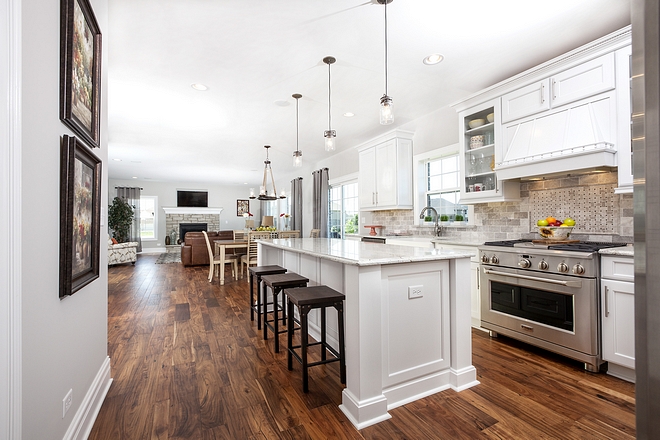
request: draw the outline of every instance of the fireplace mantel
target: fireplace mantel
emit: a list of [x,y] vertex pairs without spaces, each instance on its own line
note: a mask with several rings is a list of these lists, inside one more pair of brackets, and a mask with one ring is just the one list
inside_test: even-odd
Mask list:
[[163,207],[164,212],[167,214],[192,214],[215,215],[213,214],[219,215],[223,211],[222,207],[215,208],[193,207]]

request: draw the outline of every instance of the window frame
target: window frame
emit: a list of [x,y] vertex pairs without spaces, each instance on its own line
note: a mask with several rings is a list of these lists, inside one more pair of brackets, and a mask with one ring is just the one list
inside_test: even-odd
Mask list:
[[345,211],[344,186],[348,185],[359,185],[358,177],[358,173],[351,173],[351,174],[330,180],[328,183],[328,235],[331,231],[331,226],[330,222],[332,217],[331,214],[331,197],[330,195],[333,188],[341,187],[341,219],[342,217],[340,235],[341,239],[345,239],[348,237],[355,237],[359,236],[360,228],[360,217],[359,194],[359,186],[357,188],[355,199],[358,201],[357,209],[356,212],[358,216],[358,221],[357,232],[353,233],[345,233],[345,223],[344,221]]
[[158,196],[140,195],[140,208],[142,211],[143,201],[145,199],[153,199],[154,203],[154,221],[153,230],[154,234],[153,238],[151,237],[142,237],[142,215],[140,215],[140,237],[141,241],[157,241],[158,239]]

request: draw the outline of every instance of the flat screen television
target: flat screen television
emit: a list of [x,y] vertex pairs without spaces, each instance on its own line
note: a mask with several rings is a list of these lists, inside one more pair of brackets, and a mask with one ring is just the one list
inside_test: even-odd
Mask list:
[[204,191],[183,191],[179,190],[177,193],[177,207],[208,207],[208,192]]

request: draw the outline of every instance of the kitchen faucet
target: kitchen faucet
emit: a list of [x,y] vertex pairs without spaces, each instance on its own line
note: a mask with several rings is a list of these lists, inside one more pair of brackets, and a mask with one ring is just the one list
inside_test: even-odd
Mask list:
[[425,217],[425,213],[430,210],[434,215],[434,236],[439,236],[438,215],[436,209],[430,206],[425,206],[427,207],[423,208],[420,214],[420,219],[424,219]]

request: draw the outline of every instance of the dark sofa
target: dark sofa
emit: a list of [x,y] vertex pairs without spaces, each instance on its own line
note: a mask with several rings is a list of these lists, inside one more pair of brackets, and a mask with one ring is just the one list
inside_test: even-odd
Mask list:
[[[181,261],[184,266],[203,265],[209,265],[209,255],[204,236],[202,232],[189,232],[185,234],[184,240],[181,244]],[[234,238],[232,229],[227,231],[220,231],[216,232],[212,231],[207,232],[212,249],[214,249],[213,240],[231,240]],[[233,253],[234,249],[227,249],[228,254]]]

